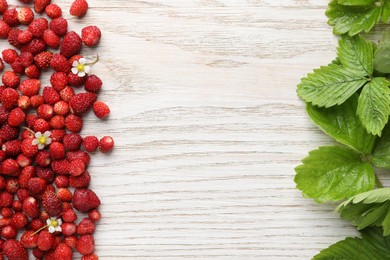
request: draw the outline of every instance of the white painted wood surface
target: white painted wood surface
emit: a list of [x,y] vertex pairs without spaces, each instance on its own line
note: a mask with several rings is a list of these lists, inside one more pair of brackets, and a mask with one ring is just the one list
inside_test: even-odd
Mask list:
[[[99,121],[91,113],[82,134],[112,135],[116,142],[116,151],[109,155],[98,154],[93,157],[90,171],[93,177],[92,186],[101,197],[103,218],[96,232],[97,255],[104,259],[308,259],[324,247],[355,233],[354,228],[337,217],[333,205],[317,205],[310,200],[302,198],[293,181],[294,168],[309,151],[320,145],[330,144],[331,140],[314,127],[306,116],[303,103],[297,98],[295,90],[299,79],[316,67],[326,64],[334,58],[337,38],[333,36],[324,13],[328,1],[322,0],[145,0],[141,1],[119,0],[91,0],[88,15],[82,20],[71,18],[70,28],[79,32],[85,25],[96,24],[102,29],[103,37],[100,47],[83,53],[100,55],[101,61],[92,70],[105,81],[101,98],[111,106],[112,113],[108,121]],[[53,1],[68,10],[71,0]]]

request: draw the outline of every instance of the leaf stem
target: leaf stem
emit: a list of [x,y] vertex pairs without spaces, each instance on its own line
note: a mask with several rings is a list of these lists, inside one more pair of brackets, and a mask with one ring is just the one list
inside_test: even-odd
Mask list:
[[375,182],[377,187],[379,188],[383,188],[384,187],[376,174],[375,175]]

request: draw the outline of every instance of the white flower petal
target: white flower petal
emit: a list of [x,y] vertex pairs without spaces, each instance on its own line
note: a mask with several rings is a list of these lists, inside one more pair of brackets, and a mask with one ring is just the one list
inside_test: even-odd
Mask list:
[[77,67],[79,63],[77,60],[73,62],[72,65],[73,67]]
[[78,69],[76,68],[72,68],[71,71],[73,74],[77,74],[78,73]]
[[41,150],[46,146],[43,144],[38,144],[38,149]]
[[91,68],[90,66],[89,66],[85,66],[84,68],[84,72],[88,74],[89,72],[90,74]]
[[36,138],[40,138],[42,135],[42,133],[40,132],[36,132],[35,135]]
[[80,71],[78,74],[79,77],[83,77],[87,74],[83,71]]
[[47,219],[46,221],[47,225],[51,225],[51,219]]
[[46,131],[44,134],[45,137],[50,137],[51,133],[50,131]]
[[38,139],[34,139],[32,142],[32,145],[37,145],[39,143]]
[[57,226],[56,228],[55,226],[55,231],[61,232],[62,230],[61,226]]
[[52,139],[50,138],[46,138],[46,145],[48,145],[52,143]]
[[48,230],[50,234],[51,233],[54,233],[56,231],[54,227],[53,226],[49,226]]
[[63,225],[62,224],[62,221],[59,217],[57,220],[59,226]]
[[86,58],[81,58],[78,60],[79,64],[86,64],[87,62]]

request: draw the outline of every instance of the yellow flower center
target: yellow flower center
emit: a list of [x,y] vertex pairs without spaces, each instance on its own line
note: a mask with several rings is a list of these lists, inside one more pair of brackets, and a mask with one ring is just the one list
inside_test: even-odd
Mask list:
[[38,140],[40,144],[46,144],[46,138],[43,134],[41,137],[40,136]]
[[58,225],[58,221],[56,220],[52,220],[50,225],[54,227],[57,227]]
[[81,72],[82,71],[84,71],[85,65],[84,64],[80,64],[80,62],[77,66],[77,70]]

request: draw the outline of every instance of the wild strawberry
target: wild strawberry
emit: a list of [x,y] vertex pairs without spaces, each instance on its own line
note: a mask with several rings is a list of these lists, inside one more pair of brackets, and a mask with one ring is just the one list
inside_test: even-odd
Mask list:
[[18,175],[20,171],[20,167],[17,162],[16,160],[10,158],[5,160],[1,163],[1,172],[5,175],[13,176],[17,176]]
[[[46,167],[36,167],[37,177],[38,177],[42,179],[47,183],[52,183],[52,182],[54,179],[54,173],[50,168]],[[52,187],[51,185],[49,186],[47,186],[47,190]],[[54,191],[54,188],[53,189]]]
[[58,36],[62,36],[66,35],[66,34],[68,30],[68,25],[67,20],[61,17],[60,17],[52,20],[49,25],[51,30],[53,30]]
[[[3,207],[1,210],[1,214],[3,217],[4,218],[10,218],[12,217],[14,213],[12,209],[13,208],[7,207]],[[1,228],[7,225],[10,225],[11,223],[11,221],[8,222],[7,220],[8,223],[4,225],[3,223],[1,227]]]
[[45,167],[50,165],[51,161],[50,155],[48,151],[44,150],[39,150],[36,155],[35,159],[35,163],[40,166]]
[[69,189],[65,188],[58,188],[57,195],[61,201],[66,202],[70,202],[72,201],[72,197],[73,197],[72,193]]
[[36,231],[40,229],[45,226],[45,224],[43,220],[39,218],[34,218],[34,220],[33,218],[29,224],[29,228],[34,231]]
[[50,63],[50,65],[55,71],[60,72],[69,73],[71,69],[71,67],[67,59],[63,56],[59,54],[54,54],[52,59]]
[[42,37],[44,33],[45,30],[47,30],[49,25],[47,20],[44,18],[39,18],[34,20],[29,24],[28,29],[35,37]]
[[2,149],[5,153],[6,151],[7,156],[11,157],[15,157],[19,154],[21,153],[21,141],[17,139],[15,140],[6,141],[2,146]]
[[46,50],[46,44],[43,39],[37,38],[33,38],[31,41],[26,44],[22,46],[21,51],[24,52],[30,52],[34,55],[36,55]]
[[15,47],[19,49],[22,45],[18,42],[18,35],[23,31],[20,29],[16,28],[12,28],[9,33],[8,35],[8,39],[7,39],[9,43],[10,44]]
[[63,129],[65,126],[65,120],[64,116],[60,115],[56,115],[52,117],[49,122],[50,127],[54,129]]
[[19,9],[18,15],[18,19],[21,24],[27,25],[31,23],[34,19],[34,14],[30,7],[23,7]]
[[99,42],[101,37],[101,32],[99,28],[95,26],[88,26],[82,29],[82,40],[84,44],[90,47],[96,46]]
[[67,244],[63,243],[60,243],[56,248],[54,252],[54,256],[53,259],[71,260],[73,259],[73,253],[72,248],[70,248]]
[[4,191],[0,193],[0,207],[10,207],[12,204],[14,200],[14,195],[8,192]]
[[74,89],[68,86],[67,86],[62,90],[60,91],[60,95],[61,99],[67,102],[69,102],[71,99],[75,94]]
[[[68,82],[67,78],[67,74],[63,72],[56,72],[51,75],[50,82],[52,86],[56,91],[60,91],[62,90],[67,86]],[[56,56],[56,55],[57,54],[53,55]],[[69,67],[71,66],[69,65],[68,65]]]
[[77,189],[86,188],[88,187],[91,179],[91,177],[88,171],[84,171],[83,173],[78,176],[72,176],[71,174],[69,181],[70,179],[70,186]]
[[18,107],[24,110],[25,110],[29,109],[31,105],[30,98],[27,96],[20,96],[18,100]]
[[19,154],[16,159],[17,162],[21,168],[24,168],[32,164],[32,159],[23,154]]
[[13,71],[14,72],[19,74],[23,74],[25,68],[24,67],[21,63],[21,61],[19,57],[11,64],[11,67]]
[[75,234],[76,232],[77,227],[76,224],[72,223],[64,222],[66,223],[63,223],[61,227],[62,227],[62,233],[66,236],[70,236]]
[[110,109],[109,108],[104,102],[98,101],[93,104],[93,110],[95,114],[97,117],[102,119],[107,117],[110,113]]
[[21,229],[25,227],[28,223],[28,219],[26,215],[25,214],[20,212],[16,212],[11,218],[11,226],[13,226],[16,230]]
[[79,115],[86,112],[87,111],[91,108],[97,97],[96,94],[92,93],[80,93],[76,95],[70,100],[69,105],[71,110],[74,114]]
[[41,84],[40,80],[34,79],[27,79],[23,81],[22,81],[18,88],[18,89],[22,94],[26,96],[31,97],[38,94]]
[[87,75],[86,75],[82,77],[78,76],[78,74],[75,74],[71,72],[71,73],[68,74],[68,84],[72,86],[78,87],[84,85],[86,81],[87,77]]
[[95,209],[100,206],[100,201],[98,197],[92,190],[88,189],[76,189],[74,193],[73,200],[73,204],[74,208],[81,212],[85,213],[90,211],[91,210]]
[[0,130],[0,141],[6,141],[16,139],[19,135],[19,128],[13,127],[6,123],[5,125],[4,123]]
[[19,185],[18,180],[17,178],[9,178],[11,179],[7,179],[6,185],[6,189],[9,193],[14,194],[15,194],[18,189],[19,189]]
[[83,126],[83,120],[78,116],[73,114],[69,114],[65,119],[65,125],[68,130],[74,133],[79,133],[81,130]]
[[97,260],[99,259],[97,255],[93,253],[91,254],[90,254],[82,256],[81,260]]
[[109,136],[104,136],[104,137],[100,139],[99,145],[99,149],[101,152],[106,153],[112,150],[114,146],[114,140]]
[[5,39],[7,39],[9,33],[11,29],[11,27],[5,22],[1,20],[0,21],[0,38]]
[[33,157],[38,153],[38,149],[37,145],[32,145],[32,143],[33,139],[24,139],[22,142],[21,146],[21,150],[24,155],[28,157]]
[[50,130],[50,126],[48,122],[45,120],[41,118],[36,119],[33,125],[33,128],[34,132],[39,132],[43,133]]
[[45,255],[45,252],[36,247],[37,248],[34,248],[32,252],[33,254],[36,259],[43,259]]
[[80,222],[77,227],[77,234],[79,235],[92,234],[95,230],[95,226],[94,222],[93,222],[88,218],[83,218]]
[[57,175],[55,178],[55,183],[58,188],[67,188],[69,185],[69,180],[68,176],[62,175]]
[[11,88],[7,88],[1,93],[0,100],[2,104],[5,109],[10,110],[17,105],[17,103],[19,96],[18,92],[15,89]]
[[77,220],[77,218],[78,218],[76,213],[75,213],[73,209],[68,209],[64,211],[62,215],[62,219],[66,222],[71,223]]
[[0,0],[0,13],[3,14],[8,8],[8,4],[6,0]]
[[67,102],[62,100],[57,102],[56,102],[54,106],[54,111],[57,115],[61,115],[64,116],[68,114],[70,109],[69,110],[69,106]]
[[66,34],[63,39],[60,48],[60,54],[66,57],[67,58],[69,58],[74,55],[78,53],[79,53],[80,50],[82,46],[82,40],[80,36],[76,33],[73,31],[71,31]]
[[90,157],[89,154],[81,150],[77,150],[79,151],[69,151],[66,156],[69,161],[77,160],[78,159],[82,160],[86,167],[88,165],[90,161]]
[[99,210],[95,209],[93,210],[91,210],[88,214],[89,219],[94,222],[96,222],[100,220],[101,218],[101,212],[100,214]]
[[[34,139],[35,137],[35,133],[31,131],[28,129],[24,129],[21,134],[21,138],[22,140],[27,139]],[[28,114],[26,117],[26,121],[27,123],[27,118],[31,116],[32,115],[34,114]]]
[[[27,67],[33,64],[34,60],[34,57],[32,53],[30,52],[22,52],[19,57],[21,65],[24,67]],[[26,32],[28,32],[27,30]]]
[[14,108],[10,113],[8,119],[8,124],[15,127],[19,126],[24,123],[25,118],[25,114],[23,110],[21,108],[17,107],[18,108]]
[[52,19],[54,19],[62,16],[62,11],[60,7],[58,5],[54,4],[48,4],[50,5],[46,6],[45,11],[46,15]]
[[34,61],[37,66],[42,69],[46,69],[50,64],[51,58],[52,60],[53,53],[46,51],[45,51],[38,54],[34,57]]
[[40,69],[34,64],[32,65],[31,65],[25,68],[25,74],[31,79],[39,79],[40,77],[40,73],[41,75]]
[[99,92],[101,88],[103,83],[102,82],[100,78],[95,75],[89,75],[86,80],[85,83],[85,87],[84,85],[85,90],[89,92],[97,93]]
[[42,205],[45,210],[49,215],[50,216],[57,216],[61,213],[62,209],[62,202],[55,193],[50,191],[46,191],[43,195],[42,200]]
[[58,49],[60,45],[60,39],[55,32],[49,29],[48,29],[46,30],[45,30],[43,35],[43,39],[48,46],[55,49]]
[[3,73],[2,77],[2,81],[5,87],[8,87],[15,88],[19,85],[20,79],[18,75],[15,72],[11,71],[7,71]]
[[62,160],[56,160],[51,163],[51,167],[53,171],[57,174],[62,175],[68,175],[69,173],[70,166],[68,160],[64,160],[66,159]]
[[41,250],[43,251],[47,251],[51,249],[53,247],[55,240],[54,235],[50,233],[46,230],[42,230],[38,235],[37,247]]
[[46,120],[50,120],[54,115],[54,110],[52,106],[47,104],[42,104],[37,108],[37,112],[36,110],[38,116]]
[[[31,178],[35,177],[35,168],[32,166],[28,166],[24,168],[23,168],[19,176],[18,175],[19,184],[20,188],[24,188],[23,189],[19,189],[19,191],[22,190],[28,186],[28,182]],[[19,194],[18,196],[21,201],[23,199],[19,197]],[[18,192],[16,193],[18,194]]]
[[12,9],[7,9],[3,14],[3,21],[5,21],[8,25],[12,27],[15,26],[19,25],[18,13],[16,9],[14,8],[10,8]]
[[7,239],[4,244],[3,251],[4,255],[10,260],[28,260],[28,253],[26,249],[27,248],[24,248],[18,240],[12,239]]
[[47,104],[53,105],[57,102],[61,100],[61,98],[58,92],[52,88],[50,87],[45,87],[42,94],[44,99]]
[[34,231],[32,230],[28,230],[24,232],[21,237],[20,240],[21,245],[25,248],[30,249],[37,247],[38,239],[38,233],[34,234]]
[[54,142],[50,144],[49,151],[50,155],[52,159],[57,160],[65,158],[66,152],[65,153],[65,148],[63,144],[58,142]]
[[69,174],[72,176],[80,176],[83,172],[84,174],[85,169],[85,165],[83,161],[79,159],[78,160],[74,160],[70,162],[70,167]]
[[51,2],[51,0],[34,0],[34,8],[35,12],[40,13],[44,11],[47,5],[48,6]]
[[70,10],[70,14],[74,16],[80,17],[84,16],[87,12],[88,8],[88,4],[86,0],[75,0],[71,5]]
[[35,178],[31,178],[28,182],[27,188],[30,194],[33,195],[43,194],[45,191],[47,187],[46,188],[46,184],[45,180],[42,179],[37,177],[33,177]]
[[65,136],[66,132],[64,129],[53,129],[51,132],[51,137],[53,142],[62,142],[63,137]]
[[43,96],[39,95],[35,95],[31,97],[30,96],[30,101],[32,108],[36,108],[43,104],[44,103],[44,99]]
[[19,56],[17,52],[15,51],[17,50],[11,49],[6,49],[2,51],[2,55],[3,59],[5,62],[10,64],[15,61],[15,59]]
[[87,152],[94,152],[99,146],[99,141],[97,137],[93,136],[85,136],[83,140],[82,145]]
[[94,251],[94,249],[95,245],[93,236],[88,234],[89,235],[81,235],[78,240],[76,246],[77,251],[81,254],[84,255],[92,254]]
[[80,147],[83,140],[81,136],[78,134],[75,133],[71,133],[64,136],[63,143],[65,147],[68,151],[74,151],[79,150]]
[[2,59],[0,57],[0,70],[1,72],[4,68],[4,64]]
[[0,106],[0,124],[2,124],[7,121],[9,113],[8,109],[7,111],[3,106]]
[[3,227],[1,231],[1,235],[6,239],[12,239],[16,238],[17,234],[17,230],[13,227],[9,225],[4,227]]

